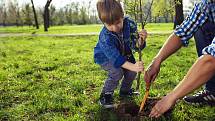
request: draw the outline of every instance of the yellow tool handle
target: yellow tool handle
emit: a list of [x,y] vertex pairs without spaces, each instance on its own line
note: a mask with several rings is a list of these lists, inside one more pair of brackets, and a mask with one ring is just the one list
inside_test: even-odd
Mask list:
[[147,90],[145,94],[140,107],[139,112],[140,113],[144,107],[144,106],[149,94],[149,90]]

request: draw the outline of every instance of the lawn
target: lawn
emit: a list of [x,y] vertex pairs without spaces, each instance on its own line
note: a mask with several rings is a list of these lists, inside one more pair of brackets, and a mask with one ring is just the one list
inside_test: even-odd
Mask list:
[[[65,120],[84,121],[97,120],[113,120],[117,119],[113,113],[100,107],[97,102],[99,97],[100,91],[102,87],[106,72],[100,70],[100,67],[93,62],[93,48],[95,45],[97,40],[97,36],[67,37],[4,37],[0,38],[0,120],[10,120],[14,121],[23,120]],[[155,83],[151,86],[150,96],[162,96],[172,90],[183,77],[194,62],[197,57],[194,42],[191,40],[189,48],[184,48],[167,60],[162,65],[161,71]],[[175,107],[172,115],[171,120],[176,121],[201,120],[210,121],[215,120],[215,108],[205,106],[197,107],[185,104],[182,100]],[[147,48],[143,50],[143,60],[147,66],[161,47],[168,35],[152,35],[148,37]],[[141,95],[134,99],[138,104],[143,97],[144,93],[144,82],[141,78]],[[116,102],[118,98],[118,88],[115,93]]]
[[[71,26],[67,25],[63,26],[52,26],[49,28],[49,32],[44,32],[44,30],[43,26],[40,26],[40,29],[38,30],[31,26],[32,27],[27,26],[19,27],[0,27],[0,34],[5,33],[25,33],[32,34],[30,33],[39,34],[67,34],[84,33],[99,33],[100,30],[102,26],[101,24],[96,24],[98,25],[75,25]],[[173,23],[150,23],[145,26],[147,27],[145,27],[148,32],[171,32],[173,27]]]

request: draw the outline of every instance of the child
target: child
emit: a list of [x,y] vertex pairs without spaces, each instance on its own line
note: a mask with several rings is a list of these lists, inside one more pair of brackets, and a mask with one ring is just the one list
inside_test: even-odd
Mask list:
[[[131,89],[132,83],[136,76],[136,72],[142,72],[144,69],[142,61],[135,63],[135,59],[132,53],[132,49],[138,50],[139,49],[137,45],[139,44],[142,50],[145,46],[145,41],[144,41],[147,36],[146,30],[139,31],[139,37],[143,39],[137,39],[136,35],[137,31],[137,26],[133,21],[126,17],[124,17],[124,13],[120,3],[115,0],[98,0],[97,5],[97,9],[100,20],[103,22],[104,26],[101,31],[99,37],[98,43],[94,49],[94,59],[95,63],[99,64],[104,70],[108,72],[108,77],[105,82],[100,97],[100,104],[104,106],[105,108],[109,108],[113,107],[113,94],[119,83],[119,80],[123,79],[121,84],[120,93],[121,98],[125,96],[130,96],[135,92]],[[138,40],[138,43],[135,42]]]

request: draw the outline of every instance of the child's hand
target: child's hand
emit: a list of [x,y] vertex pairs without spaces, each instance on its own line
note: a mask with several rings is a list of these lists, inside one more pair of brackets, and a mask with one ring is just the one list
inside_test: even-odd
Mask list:
[[122,67],[131,71],[138,72],[136,73],[141,72],[145,71],[144,70],[144,63],[141,61],[139,61],[134,64],[130,62],[126,61],[122,66]]
[[139,34],[139,38],[138,41],[140,46],[142,46],[144,43],[146,39],[148,34],[146,30],[145,29],[141,29],[143,30],[138,33]]
[[144,63],[141,61],[139,61],[135,63],[134,66],[134,71],[137,72],[143,72],[144,70]]

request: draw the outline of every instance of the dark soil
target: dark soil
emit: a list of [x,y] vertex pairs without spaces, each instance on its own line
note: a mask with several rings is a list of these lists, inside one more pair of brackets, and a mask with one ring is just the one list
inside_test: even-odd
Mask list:
[[[139,113],[138,114],[140,106],[136,104],[133,102],[125,102],[118,105],[115,109],[116,114],[118,119],[122,121],[122,120],[133,121],[137,121],[150,119],[151,120],[149,117],[150,112],[153,107],[160,98],[148,98],[145,105],[144,110],[143,110]],[[164,120],[167,120],[172,117],[171,116],[172,109],[171,109],[162,116],[161,117],[166,119]]]

